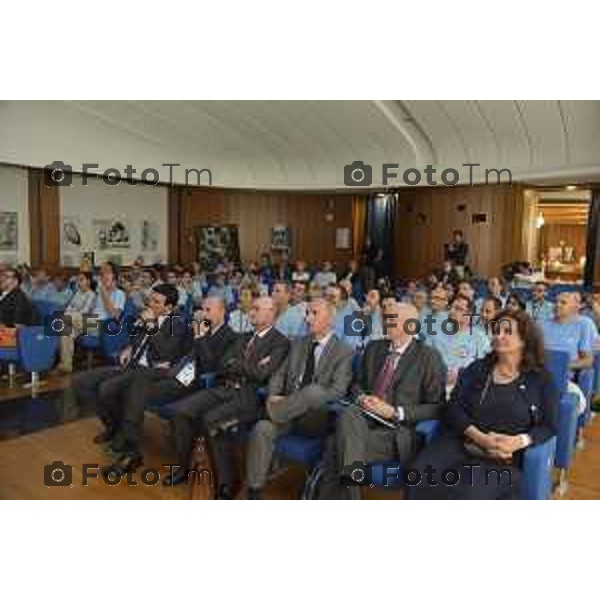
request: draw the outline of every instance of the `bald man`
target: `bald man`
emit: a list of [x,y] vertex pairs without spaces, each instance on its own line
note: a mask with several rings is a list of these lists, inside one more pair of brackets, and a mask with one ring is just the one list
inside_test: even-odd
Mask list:
[[193,447],[193,440],[196,435],[207,435],[219,481],[218,498],[228,499],[233,497],[233,472],[231,462],[230,436],[223,435],[223,425],[233,422],[245,425],[255,423],[262,414],[262,401],[257,398],[258,389],[268,384],[269,380],[286,358],[289,348],[289,340],[274,327],[276,316],[276,307],[271,297],[256,298],[249,312],[250,321],[254,328],[254,332],[240,335],[235,343],[227,350],[217,371],[217,386],[195,393],[180,400],[170,406],[173,430],[179,466],[165,481],[165,485],[176,485],[186,481]]
[[321,490],[321,497],[360,499],[360,488],[351,480],[352,464],[396,460],[406,466],[413,460],[420,445],[414,426],[420,421],[439,418],[445,396],[445,367],[439,352],[414,339],[413,332],[418,313],[414,306],[406,303],[389,303],[384,329],[387,339],[373,341],[365,348],[355,393],[356,402],[348,407],[339,418],[335,442],[327,449],[325,473]]

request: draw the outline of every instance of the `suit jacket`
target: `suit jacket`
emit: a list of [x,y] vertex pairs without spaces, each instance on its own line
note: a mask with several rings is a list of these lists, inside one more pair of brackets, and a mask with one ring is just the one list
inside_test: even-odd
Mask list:
[[[398,362],[391,386],[391,391],[388,395],[388,401],[395,406],[404,408],[404,425],[413,425],[422,420],[439,418],[445,401],[446,368],[438,351],[414,339]],[[366,348],[361,362],[359,380],[355,392],[369,394],[373,393],[377,379],[384,365],[389,350],[389,340],[377,340],[369,343]]]
[[312,339],[309,335],[295,339],[291,343],[289,354],[281,366],[271,379],[269,385],[269,396],[295,396],[311,407],[315,407],[337,398],[344,397],[347,393],[352,380],[352,349],[342,341],[334,334],[329,340],[322,351],[315,369],[313,382],[302,387],[301,382],[312,346]]
[[[521,433],[529,433],[534,445],[544,442],[556,433],[558,418],[559,393],[550,375],[545,372],[530,371],[522,374],[519,387],[523,391],[515,397],[515,410],[509,415],[505,411],[500,416],[503,423],[511,422],[516,423],[524,410],[531,413],[533,408],[538,417]],[[471,425],[480,426],[477,419],[484,390],[492,369],[491,359],[487,357],[474,362],[462,370],[447,407],[444,423],[455,435],[461,435]],[[499,426],[495,431],[502,432]]]
[[36,311],[28,297],[21,289],[17,288],[6,295],[0,302],[0,324],[10,327],[17,325],[33,325],[38,323],[38,317]]
[[199,384],[199,375],[203,373],[216,372],[219,368],[228,349],[237,342],[238,336],[227,324],[223,324],[216,332],[194,340],[191,354],[195,360],[196,370],[196,379],[195,384]]
[[273,327],[262,337],[258,337],[254,343],[252,351],[248,353],[247,348],[255,333],[247,333],[239,335],[235,343],[229,346],[217,371],[217,376],[219,384],[231,383],[250,386],[254,388],[258,388],[266,385],[271,377],[281,365],[289,351],[289,340]]
[[149,366],[153,366],[157,364],[166,362],[171,364],[175,362],[184,355],[189,347],[189,339],[186,325],[180,317],[173,315],[165,318],[157,333],[147,337],[147,352],[143,351],[142,345],[146,336],[143,330],[136,334],[131,344],[132,351],[130,365],[134,367],[145,352]]

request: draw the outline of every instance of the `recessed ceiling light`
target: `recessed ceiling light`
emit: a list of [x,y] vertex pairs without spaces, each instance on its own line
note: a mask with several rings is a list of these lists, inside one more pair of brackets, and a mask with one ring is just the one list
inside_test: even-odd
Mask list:
[[565,190],[572,191],[577,189],[577,186],[575,185],[567,185]]

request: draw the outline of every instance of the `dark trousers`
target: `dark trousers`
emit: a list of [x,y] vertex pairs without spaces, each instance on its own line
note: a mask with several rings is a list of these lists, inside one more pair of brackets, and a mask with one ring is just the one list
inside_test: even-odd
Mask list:
[[[447,434],[434,441],[421,452],[411,467],[421,473],[420,485],[408,486],[406,495],[410,499],[451,499],[474,500],[497,499],[518,499],[520,494],[520,469],[515,466],[508,466],[495,461],[471,457],[465,449],[461,438]],[[453,485],[444,484],[442,475],[444,471],[453,469],[461,478]],[[449,473],[446,480],[455,483],[456,475]],[[428,482],[426,468],[430,471],[429,481],[438,484],[434,486]],[[435,469],[435,474],[430,470]]]
[[255,422],[261,416],[261,406],[256,397],[256,390],[250,386],[239,389],[220,387],[200,391],[172,404],[173,415],[172,423],[179,464],[186,467],[190,465],[194,436],[205,435],[208,441],[220,485],[232,485],[234,478],[232,461],[233,447],[233,440],[231,435],[223,431],[223,426],[229,423],[244,425]]
[[142,367],[125,371],[118,367],[103,367],[83,373],[75,378],[75,389],[84,400],[95,403],[97,414],[109,433],[113,436],[120,449],[130,453],[140,454],[143,432],[144,412],[147,400],[154,396],[172,399],[182,396],[186,389],[161,369]]

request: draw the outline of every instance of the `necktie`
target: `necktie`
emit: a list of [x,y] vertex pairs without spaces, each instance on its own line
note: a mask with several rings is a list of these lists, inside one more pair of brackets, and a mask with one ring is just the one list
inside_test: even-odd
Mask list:
[[387,355],[384,365],[379,374],[376,381],[373,392],[378,398],[385,398],[391,385],[400,356],[398,353],[392,352]]
[[258,335],[254,334],[249,341],[244,351],[244,359],[248,359],[254,351],[255,346]]
[[142,358],[146,352],[149,340],[149,335],[145,334],[139,345],[132,354],[132,356],[128,364],[134,366],[138,366],[139,362]]
[[312,342],[309,351],[304,371],[301,382],[301,386],[303,387],[309,384],[313,381],[315,369],[315,351],[319,344],[318,342]]

